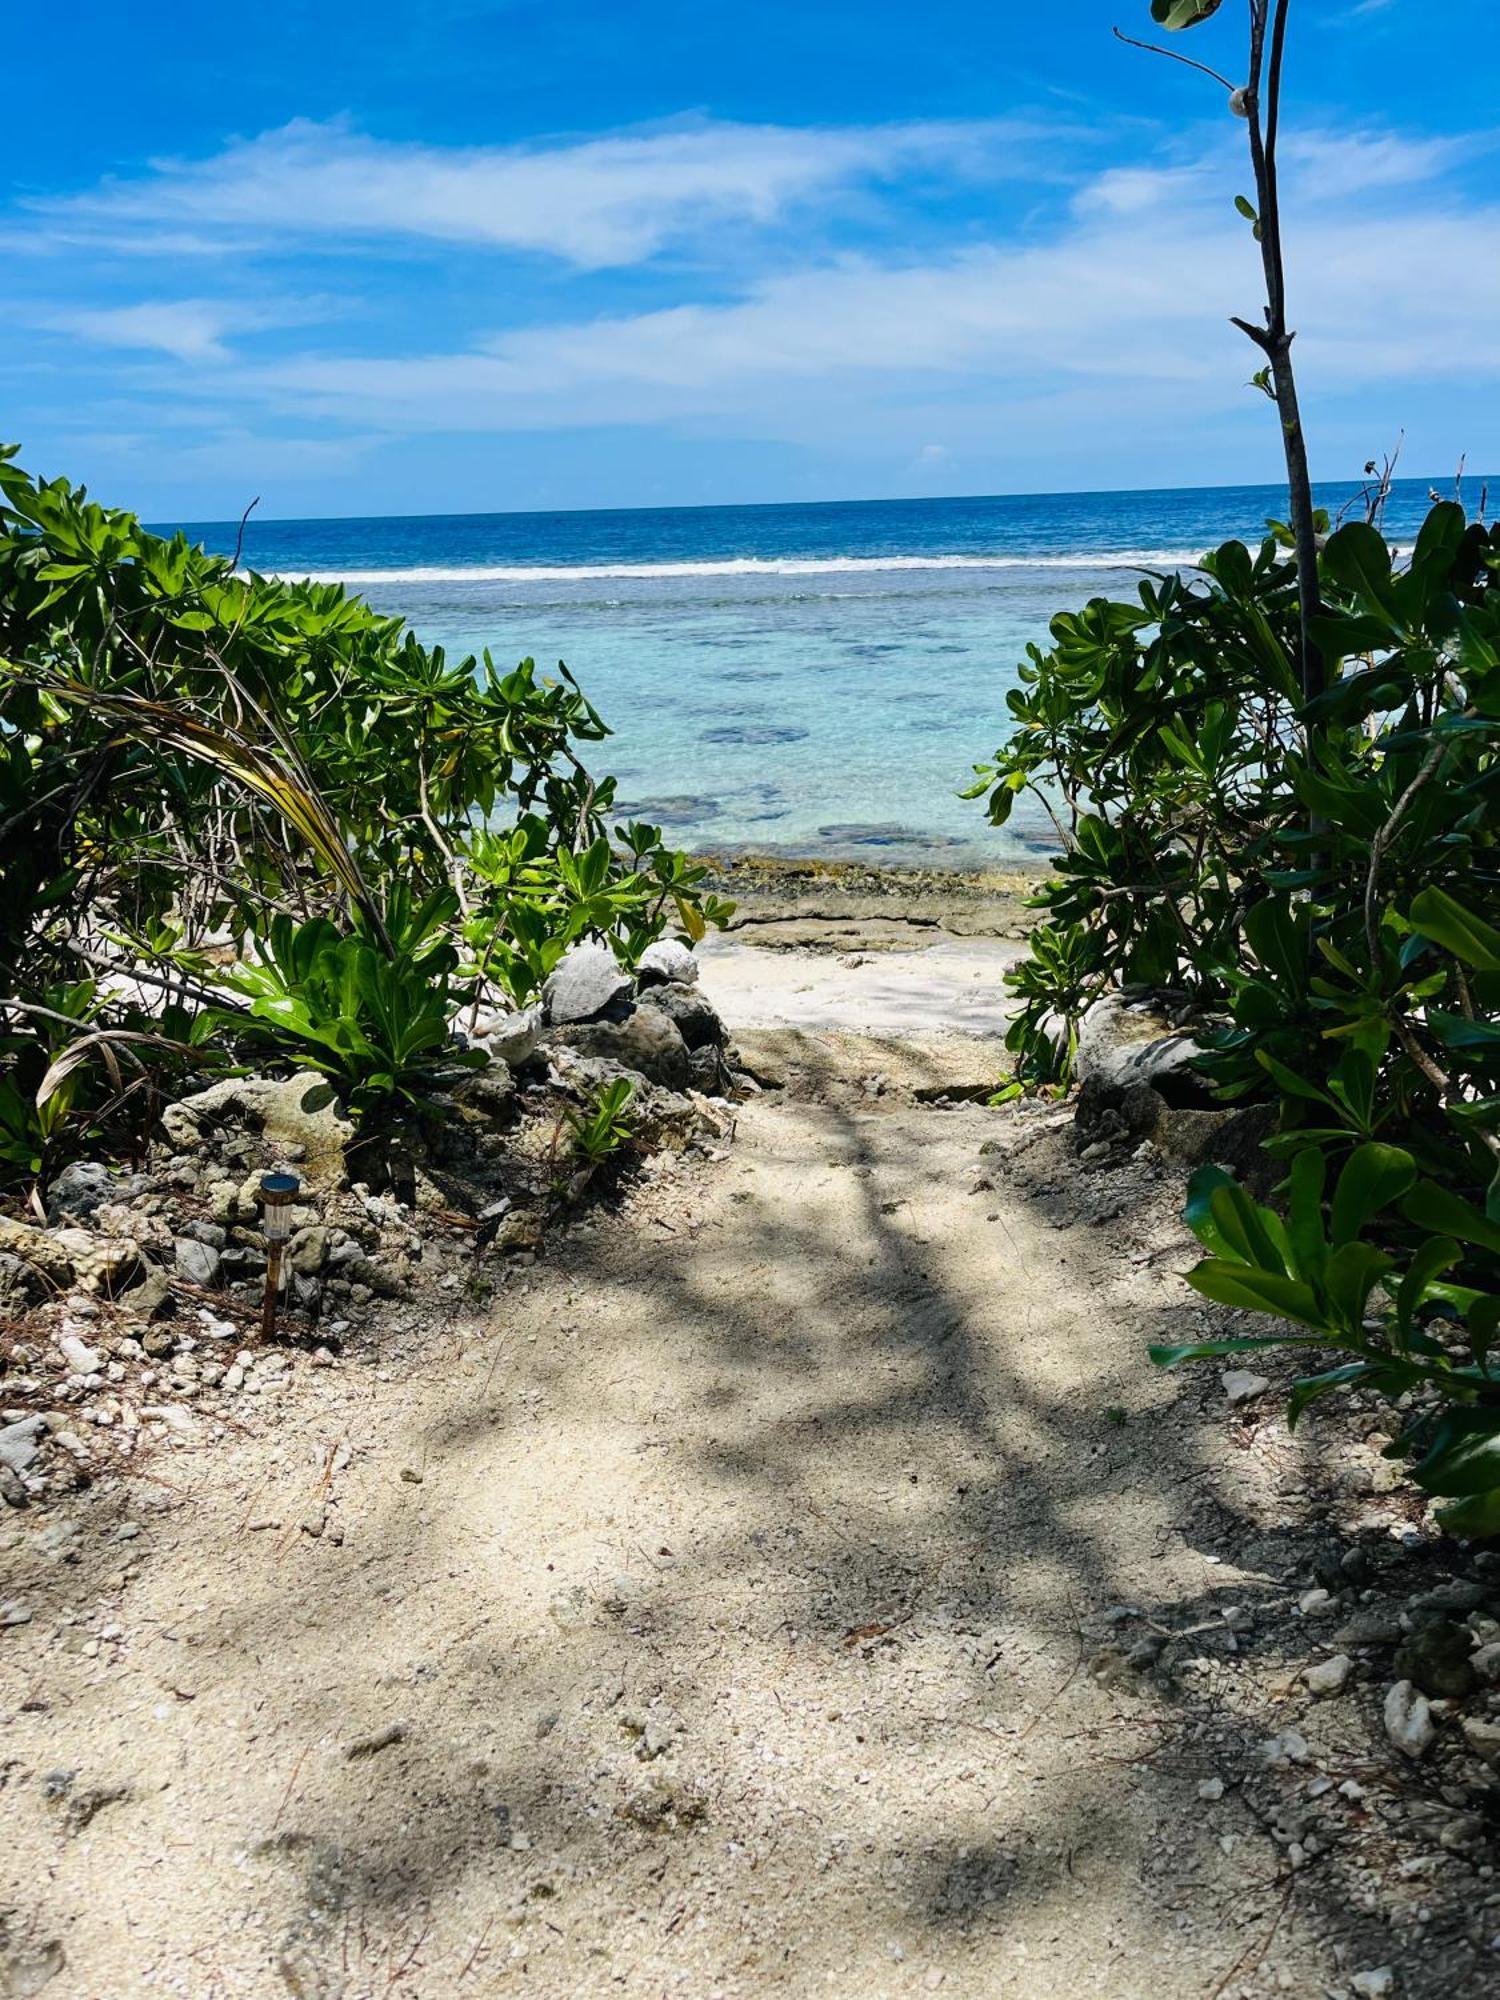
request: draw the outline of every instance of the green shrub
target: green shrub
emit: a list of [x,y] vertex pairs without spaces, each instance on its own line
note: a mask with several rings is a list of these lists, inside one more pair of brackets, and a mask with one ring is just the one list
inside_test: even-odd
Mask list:
[[[1356,1381],[1395,1395],[1418,1391],[1419,1479],[1454,1502],[1444,1518],[1469,1532],[1500,1532],[1500,1400],[1489,1360],[1500,1289],[1500,534],[1445,502],[1432,508],[1409,558],[1398,561],[1374,524],[1354,521],[1329,537],[1320,557],[1322,609],[1314,627],[1329,684],[1308,708],[1297,702],[1295,580],[1274,536],[1256,556],[1232,543],[1205,560],[1206,580],[1149,579],[1136,606],[1098,603],[1053,623],[1053,651],[1034,649],[1011,707],[1018,727],[981,777],[997,822],[1026,787],[1044,792],[1066,842],[1027,961],[1011,976],[1022,1003],[1010,1040],[1027,1081],[1066,1081],[1077,1024],[1090,1002],[1111,987],[1132,983],[1186,997],[1211,1024],[1198,1068],[1223,1102],[1271,1106],[1270,1154],[1289,1162],[1286,1219],[1211,1175],[1200,1180],[1188,1216],[1215,1254],[1191,1279],[1209,1297],[1297,1322],[1299,1342],[1343,1348],[1355,1359],[1316,1379],[1318,1391]],[[1447,1455],[1452,1434],[1464,1440],[1462,1487]],[[1427,1433],[1446,1408],[1438,1454]]]
[[[545,679],[530,660],[505,673],[487,656],[454,661],[336,586],[266,580],[177,537],[162,539],[63,481],[34,480],[0,447],[0,1179],[47,1174],[90,1136],[114,1147],[140,1143],[163,1087],[191,1064],[272,1056],[325,1069],[356,1110],[415,1108],[450,1061],[448,1014],[484,982],[525,1001],[577,937],[606,938],[627,965],[670,924],[695,937],[730,908],[701,892],[705,870],[664,847],[657,827],[609,827],[615,781],[591,777],[578,754],[608,733],[565,667]],[[90,1010],[55,1033],[44,994],[97,982]],[[402,945],[401,924],[425,909],[445,935],[421,951]],[[115,974],[153,986],[162,1008],[121,1000]],[[227,991],[247,1001],[243,1014],[226,1010]]]

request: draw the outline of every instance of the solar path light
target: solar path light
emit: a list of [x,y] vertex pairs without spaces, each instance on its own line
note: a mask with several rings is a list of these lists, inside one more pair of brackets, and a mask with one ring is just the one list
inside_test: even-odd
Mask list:
[[262,1335],[269,1340],[275,1335],[283,1249],[292,1231],[291,1212],[301,1189],[299,1177],[289,1173],[270,1173],[262,1176],[260,1183],[262,1210],[262,1233],[268,1253],[262,1316]]

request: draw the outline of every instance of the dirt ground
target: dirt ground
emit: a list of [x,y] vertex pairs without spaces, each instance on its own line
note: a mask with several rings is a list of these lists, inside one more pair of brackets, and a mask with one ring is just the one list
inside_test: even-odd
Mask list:
[[4,1533],[5,1589],[30,1618],[0,1635],[1,1933],[12,1994],[248,2000],[632,1995],[1115,1996],[1120,2000],[1337,1992],[1390,1955],[1385,1935],[1331,1874],[1304,1898],[1278,1841],[1220,1756],[1240,1725],[1218,1657],[1175,1688],[1100,1667],[1101,1635],[1132,1605],[1177,1632],[1296,1591],[1241,1549],[1273,1474],[1226,1439],[1221,1403],[1146,1365],[1145,1340],[1190,1325],[1174,1199],[1122,1211],[1033,1176],[993,1177],[980,1150],[1020,1114],[918,1100],[914,1092],[994,1074],[994,1041],[964,1038],[975,981],[955,973],[947,1017],[913,991],[901,1035],[884,989],[870,1003],[879,1034],[830,1024],[816,965],[800,1027],[791,977],[754,1011],[755,973],[727,945],[705,977],[768,1089],[740,1109],[734,1142],[655,1164],[610,1212],[576,1226],[482,1310],[461,1292],[408,1309],[330,1367],[298,1364],[273,1407],[212,1446],[161,1453],[146,1471]]

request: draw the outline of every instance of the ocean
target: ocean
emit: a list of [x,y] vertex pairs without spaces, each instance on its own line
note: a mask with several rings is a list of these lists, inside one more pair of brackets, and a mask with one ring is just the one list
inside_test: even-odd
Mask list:
[[[621,814],[661,822],[675,843],[698,850],[761,852],[969,867],[1050,849],[1050,828],[1041,812],[1021,809],[1003,831],[956,795],[1006,732],[1005,699],[1028,641],[1044,639],[1051,616],[1099,594],[1133,597],[1139,569],[1185,566],[1230,536],[1258,542],[1267,517],[1285,512],[1284,489],[1248,487],[985,498],[248,522],[242,560],[260,572],[344,581],[454,654],[489,651],[502,668],[530,654],[544,671],[564,659],[615,733],[590,759],[619,777]],[[1394,540],[1410,540],[1428,504],[1428,482],[1403,479],[1394,489],[1386,525]],[[182,524],[213,549],[234,550],[237,523]],[[1320,489],[1319,501],[1335,512],[1357,498],[1354,486]]]

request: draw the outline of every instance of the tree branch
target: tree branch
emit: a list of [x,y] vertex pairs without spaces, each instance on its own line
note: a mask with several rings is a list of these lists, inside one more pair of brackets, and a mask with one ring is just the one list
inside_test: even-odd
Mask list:
[[1135,38],[1124,33],[1117,25],[1112,31],[1115,38],[1123,44],[1176,62],[1208,76],[1232,95],[1238,87],[1232,81],[1211,67],[1179,52],[1160,45]]

